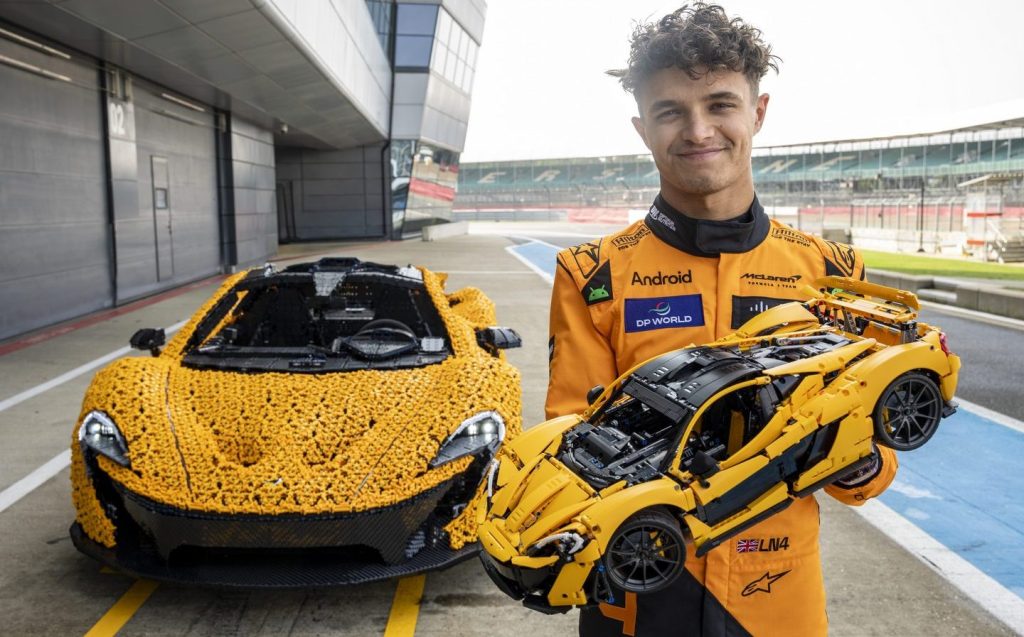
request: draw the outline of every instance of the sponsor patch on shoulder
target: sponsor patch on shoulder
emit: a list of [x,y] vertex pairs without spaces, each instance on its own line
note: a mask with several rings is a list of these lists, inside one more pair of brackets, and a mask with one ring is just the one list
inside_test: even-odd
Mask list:
[[840,276],[849,277],[853,275],[856,263],[856,254],[854,248],[848,245],[828,240],[823,240],[830,252],[824,255],[825,261],[826,275],[831,276]]
[[588,242],[569,248],[579,272],[584,279],[588,279],[593,275],[600,265],[600,260],[601,244],[599,239],[597,242]]
[[631,234],[619,236],[612,240],[612,243],[619,251],[636,246],[643,237],[651,233],[650,229],[645,224],[641,224],[637,230]]
[[666,297],[631,299],[625,299],[625,331],[628,333],[671,328],[704,326],[702,298],[700,294],[685,295]]
[[772,232],[772,237],[805,247],[809,247],[811,245],[811,241],[801,233],[790,228],[784,227],[776,227]]
[[732,298],[732,306],[731,329],[737,329],[753,317],[773,307],[795,300],[770,297],[754,296],[733,296]]
[[603,302],[613,300],[613,295],[612,280],[610,270],[610,261],[605,261],[596,271],[583,287],[582,292],[584,300],[588,306]]

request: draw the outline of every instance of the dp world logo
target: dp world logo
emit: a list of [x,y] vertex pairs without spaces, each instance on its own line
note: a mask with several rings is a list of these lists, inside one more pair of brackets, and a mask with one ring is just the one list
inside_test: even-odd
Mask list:
[[658,316],[665,316],[671,312],[671,306],[669,302],[665,301],[661,301],[656,305],[648,310],[649,313],[654,314]]
[[671,328],[704,326],[702,298],[700,294],[650,298],[625,298],[624,328],[626,333]]

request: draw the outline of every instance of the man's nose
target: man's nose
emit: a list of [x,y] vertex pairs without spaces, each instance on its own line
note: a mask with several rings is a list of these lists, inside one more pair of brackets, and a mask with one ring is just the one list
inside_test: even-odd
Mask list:
[[710,119],[702,114],[692,114],[686,121],[679,135],[687,142],[694,144],[700,144],[710,139],[714,136],[714,128]]

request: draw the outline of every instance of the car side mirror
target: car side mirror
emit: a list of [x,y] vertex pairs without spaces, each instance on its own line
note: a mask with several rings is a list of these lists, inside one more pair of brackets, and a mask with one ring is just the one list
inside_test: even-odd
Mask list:
[[132,349],[147,350],[155,357],[160,355],[160,347],[164,346],[166,341],[166,336],[164,328],[142,328],[135,332],[130,339],[129,345]]
[[588,405],[592,405],[601,395],[604,391],[605,387],[602,385],[596,385],[590,389],[587,393],[586,398]]
[[522,342],[521,338],[515,330],[511,328],[493,326],[479,329],[476,330],[476,337],[478,345],[493,356],[497,356],[500,350],[521,347]]

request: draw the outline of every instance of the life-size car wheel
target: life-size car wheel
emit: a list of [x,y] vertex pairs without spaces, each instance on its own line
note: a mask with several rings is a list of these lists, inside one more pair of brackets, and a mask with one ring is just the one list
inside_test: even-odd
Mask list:
[[677,579],[684,567],[685,557],[685,541],[678,521],[663,509],[647,509],[637,513],[625,521],[613,535],[603,559],[608,578],[616,586],[626,591],[637,593],[649,593],[664,589]]
[[876,435],[879,442],[895,450],[904,451],[917,449],[930,439],[935,432],[942,416],[942,399],[936,383],[928,376],[919,372],[908,372],[895,379],[884,391],[874,409],[873,416]]

